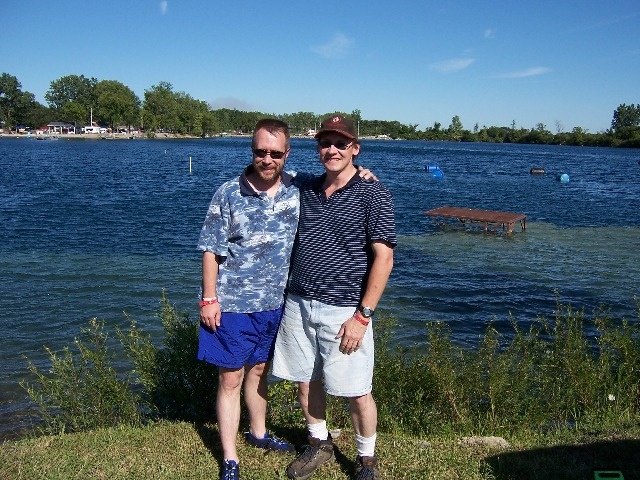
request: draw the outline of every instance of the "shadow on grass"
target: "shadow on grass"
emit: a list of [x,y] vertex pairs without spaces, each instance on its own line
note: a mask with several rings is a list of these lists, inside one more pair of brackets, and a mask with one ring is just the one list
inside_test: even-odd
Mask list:
[[509,452],[496,454],[486,458],[487,463],[491,466],[496,480],[519,479],[525,480],[572,479],[595,479],[594,470],[620,471],[624,477],[614,475],[600,478],[624,478],[624,480],[640,480],[640,440],[618,440],[616,441],[602,441],[581,445],[570,445],[542,448],[518,452]]
[[[223,453],[217,428],[212,425],[198,422],[194,426],[203,443],[217,462],[220,470],[222,467]],[[306,430],[298,428],[284,427],[274,427],[268,430],[280,438],[287,440],[295,445],[297,454],[301,453],[304,448],[308,443],[307,434]],[[335,460],[341,470],[346,476],[350,478],[355,468],[355,461],[345,456],[334,442],[334,448]]]
[[218,432],[216,428],[213,428],[204,423],[196,422],[194,426],[204,445],[210,452],[213,457],[218,463],[219,469],[223,468],[222,467],[223,454]]

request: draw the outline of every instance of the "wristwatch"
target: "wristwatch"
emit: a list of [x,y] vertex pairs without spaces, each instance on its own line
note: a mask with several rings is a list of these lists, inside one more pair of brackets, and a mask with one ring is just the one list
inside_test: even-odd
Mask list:
[[362,306],[361,304],[358,308],[358,312],[360,312],[363,317],[368,319],[372,317],[374,315],[374,311],[371,307],[367,306]]

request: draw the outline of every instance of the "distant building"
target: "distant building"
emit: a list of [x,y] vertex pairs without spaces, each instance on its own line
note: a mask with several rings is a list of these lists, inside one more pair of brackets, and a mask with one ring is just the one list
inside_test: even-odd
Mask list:
[[47,125],[47,134],[76,134],[75,126],[71,124],[60,122],[52,122]]

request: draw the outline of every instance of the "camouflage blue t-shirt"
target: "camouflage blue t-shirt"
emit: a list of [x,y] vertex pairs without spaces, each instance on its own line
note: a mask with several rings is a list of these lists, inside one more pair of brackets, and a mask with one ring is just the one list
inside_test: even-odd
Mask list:
[[256,193],[245,178],[251,166],[239,177],[221,185],[212,198],[200,236],[197,248],[223,257],[219,268],[217,294],[222,311],[242,313],[272,310],[283,304],[291,253],[299,218],[299,192],[290,174],[283,172],[282,181],[273,199],[264,193]]

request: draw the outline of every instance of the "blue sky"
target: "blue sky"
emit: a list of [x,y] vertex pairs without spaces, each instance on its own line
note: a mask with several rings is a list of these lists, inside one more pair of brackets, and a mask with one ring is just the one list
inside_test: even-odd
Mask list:
[[54,2],[5,0],[0,8],[0,72],[17,76],[24,91],[32,92],[42,104],[51,81],[70,74],[122,82],[143,99],[145,91],[162,81],[171,83],[175,92],[184,92],[213,106],[274,113],[352,111],[359,108],[364,119],[395,120],[424,129],[439,121],[446,128],[457,114],[465,128],[511,125],[514,120],[517,127],[533,128],[540,122],[553,132],[581,127],[592,133],[609,129],[614,110],[621,104],[640,104],[640,2],[636,0],[541,0],[537,2],[449,0],[308,2],[299,1],[133,0]]

